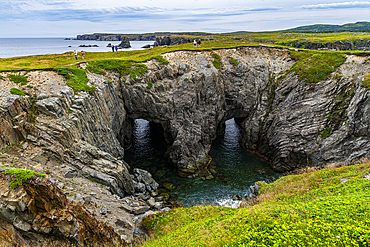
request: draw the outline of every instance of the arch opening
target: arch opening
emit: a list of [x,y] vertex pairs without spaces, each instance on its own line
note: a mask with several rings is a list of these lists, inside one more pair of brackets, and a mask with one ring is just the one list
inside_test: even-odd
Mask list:
[[260,180],[268,180],[278,176],[270,167],[267,163],[250,153],[246,152],[239,144],[239,140],[241,136],[240,119],[231,119],[225,122],[221,125],[225,127],[215,139],[212,144],[209,155],[213,158],[208,168],[209,176],[188,178],[180,177],[166,157],[166,152],[170,144],[166,140],[163,127],[159,124],[142,119],[136,119],[133,126],[132,143],[131,147],[125,151],[125,161],[133,168],[139,168],[147,170],[151,173],[153,177],[160,185],[158,193],[168,193],[171,197],[170,201],[175,201],[181,205],[186,206],[190,206],[202,204],[214,204],[235,206],[238,202],[233,201],[232,197],[236,195],[243,197],[247,191],[249,186]]

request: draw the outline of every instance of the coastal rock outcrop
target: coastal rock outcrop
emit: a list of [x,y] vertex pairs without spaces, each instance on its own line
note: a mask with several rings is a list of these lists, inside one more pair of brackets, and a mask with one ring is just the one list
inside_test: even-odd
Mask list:
[[191,43],[192,41],[190,38],[182,37],[163,36],[162,36],[160,37],[156,37],[156,41],[154,42],[154,46],[172,45],[176,45],[188,43]]
[[121,41],[121,43],[117,46],[120,48],[129,48],[131,47],[129,39],[127,36],[124,36]]
[[308,40],[299,40],[291,41],[288,45],[293,47],[300,48],[319,50],[325,50],[323,49],[330,50],[350,50],[369,51],[370,49],[370,40],[362,39],[358,39],[354,40],[338,41],[322,43],[312,42]]
[[6,169],[1,169],[0,197],[0,239],[2,244],[9,244],[9,246],[28,246],[31,244],[39,244],[57,240],[65,242],[70,242],[79,246],[90,246],[97,243],[115,245],[125,243],[118,234],[114,232],[113,228],[100,221],[96,220],[94,216],[79,203],[74,203],[67,199],[63,192],[47,179],[35,176],[22,182],[24,184],[10,189],[10,184],[14,179],[14,175],[5,175]]

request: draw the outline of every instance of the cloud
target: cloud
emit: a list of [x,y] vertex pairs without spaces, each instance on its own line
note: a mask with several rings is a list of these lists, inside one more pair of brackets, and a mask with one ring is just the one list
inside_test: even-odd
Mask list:
[[303,5],[298,7],[298,8],[307,9],[338,9],[357,8],[369,8],[370,6],[370,2],[360,1],[355,1],[351,2],[335,3],[322,4],[310,5]]
[[[2,20],[9,19],[15,20],[18,19],[29,19],[43,21],[77,20],[82,20],[91,22],[138,20],[176,20],[194,22],[201,22],[219,19],[223,17],[241,16],[256,12],[277,11],[281,9],[276,7],[262,8],[252,8],[235,6],[226,8],[202,8],[188,9],[170,8],[150,7],[146,6],[134,7],[127,6],[122,7],[99,9],[82,9],[60,8],[56,8],[37,10],[18,10],[17,12],[11,11],[2,16]],[[66,4],[66,1],[53,1],[53,3],[49,2],[51,4]]]

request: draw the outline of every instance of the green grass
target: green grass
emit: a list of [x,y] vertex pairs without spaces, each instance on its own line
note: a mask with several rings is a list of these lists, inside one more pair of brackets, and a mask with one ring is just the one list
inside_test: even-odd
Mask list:
[[22,84],[20,85],[24,85],[29,82],[28,81],[28,80],[26,76],[18,75],[10,74],[9,77],[10,81],[12,81],[17,84],[20,83]]
[[101,74],[105,74],[105,70],[112,70],[120,73],[121,76],[130,75],[130,78],[134,80],[138,77],[142,76],[146,72],[148,68],[145,64],[139,63],[129,60],[116,60],[111,59],[107,60],[104,60],[92,61],[88,64],[87,69],[92,72],[94,73]]
[[10,93],[16,95],[24,96],[27,94],[25,92],[19,89],[15,88],[11,88],[10,91]]
[[366,90],[369,90],[370,88],[370,73],[369,73],[365,75],[364,78],[363,82],[362,83],[362,87],[366,88]]
[[[326,169],[311,173],[283,177],[271,184],[261,184],[260,194],[257,205],[246,208],[235,209],[207,206],[200,206],[189,208],[178,208],[166,213],[158,214],[145,219],[143,223],[149,230],[151,238],[142,245],[145,246],[235,246],[370,246],[370,181],[364,179],[364,175],[370,172],[370,164],[363,164],[333,169]],[[344,183],[342,179],[348,179]]]
[[170,62],[165,59],[160,55],[156,55],[152,57],[157,60],[157,62],[158,60],[160,64],[167,64]]
[[231,64],[237,65],[240,63],[238,61],[233,58],[231,58],[230,61]]
[[67,81],[67,85],[72,88],[75,92],[76,93],[83,91],[91,92],[95,91],[95,87],[93,86],[88,86],[87,83],[89,81],[87,77],[86,72],[84,69],[61,68],[60,68],[55,69],[55,70],[58,74],[63,76]]
[[15,179],[13,179],[10,183],[10,188],[13,189],[18,185],[22,185],[23,181],[24,181],[34,176],[35,175],[39,177],[45,178],[47,176],[44,174],[38,173],[34,171],[25,169],[13,168],[1,167],[9,170],[5,171],[5,174],[10,175],[15,175]]
[[146,88],[148,89],[152,88],[153,84],[150,82],[148,82]]
[[346,58],[345,54],[333,52],[318,52],[298,51],[298,52],[290,50],[291,57],[296,61],[296,63],[289,72],[295,72],[298,76],[299,80],[303,81],[304,80],[309,83],[316,83],[320,81],[326,80],[329,76],[334,71],[345,62]]
[[4,82],[5,78],[1,75],[0,76],[0,80],[3,80]]
[[222,63],[219,55],[213,52],[212,51],[212,55],[214,59],[213,62],[214,67],[217,69],[221,69],[222,65]]

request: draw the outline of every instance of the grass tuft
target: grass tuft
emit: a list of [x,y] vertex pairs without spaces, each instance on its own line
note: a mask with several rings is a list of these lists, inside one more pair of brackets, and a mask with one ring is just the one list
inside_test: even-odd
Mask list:
[[240,63],[238,61],[233,58],[231,58],[230,61],[231,64],[237,65]]
[[217,54],[213,52],[212,51],[212,55],[214,59],[213,62],[214,67],[217,69],[221,69],[222,64],[221,61],[220,56]]
[[365,75],[364,78],[363,82],[362,83],[362,87],[366,88],[366,91],[370,89],[370,73],[369,73]]
[[15,175],[15,179],[13,179],[10,183],[10,188],[13,189],[18,185],[22,185],[23,181],[24,181],[34,176],[35,175],[39,177],[45,178],[47,176],[44,174],[38,173],[34,171],[25,169],[13,168],[1,167],[8,169],[5,173],[5,174],[10,175]]
[[170,62],[162,57],[164,56],[158,55],[153,56],[153,58],[157,60],[158,60],[161,65],[163,64],[167,64]]
[[10,91],[10,93],[16,95],[24,96],[27,94],[25,92],[19,89],[15,88],[11,88]]
[[10,74],[9,77],[10,81],[12,81],[17,84],[20,83],[22,85],[24,85],[28,83],[28,80],[26,76],[18,75]]

